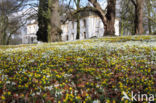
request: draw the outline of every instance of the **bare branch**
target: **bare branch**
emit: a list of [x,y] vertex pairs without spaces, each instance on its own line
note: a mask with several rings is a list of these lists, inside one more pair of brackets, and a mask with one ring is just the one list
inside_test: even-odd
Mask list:
[[137,6],[134,0],[131,0],[131,1],[135,7]]
[[146,17],[152,21],[152,22],[156,24],[156,20],[151,17],[147,16]]

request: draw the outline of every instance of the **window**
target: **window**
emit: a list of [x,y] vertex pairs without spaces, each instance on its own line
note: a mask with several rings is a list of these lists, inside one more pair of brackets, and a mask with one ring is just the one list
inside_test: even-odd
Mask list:
[[85,18],[83,21],[83,22],[85,29],[87,27],[87,23]]
[[72,23],[72,27],[74,30],[74,20]]
[[66,38],[67,42],[69,40],[69,36],[67,34]]
[[74,41],[74,33],[72,33],[72,37]]
[[34,38],[32,36],[31,39],[31,43],[33,43]]
[[86,39],[86,32],[84,32],[84,39]]

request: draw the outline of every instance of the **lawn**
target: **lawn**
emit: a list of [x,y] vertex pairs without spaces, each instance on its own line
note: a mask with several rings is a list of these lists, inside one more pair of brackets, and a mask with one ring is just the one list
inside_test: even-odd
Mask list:
[[[124,91],[131,99],[131,92],[142,94],[152,94],[156,93],[156,36],[128,36],[124,37],[108,37],[96,39],[81,40],[77,41],[68,42],[52,43],[36,44],[28,45],[6,46],[0,46],[0,103],[8,103],[12,102],[23,103],[81,103],[106,103],[132,103],[132,100],[127,100],[122,98]],[[148,101],[144,100],[145,103]]]

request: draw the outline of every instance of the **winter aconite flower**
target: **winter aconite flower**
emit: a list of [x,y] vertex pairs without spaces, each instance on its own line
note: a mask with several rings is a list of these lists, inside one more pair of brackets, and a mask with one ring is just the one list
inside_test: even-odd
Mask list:
[[123,90],[130,98],[131,94],[131,91],[141,92],[145,94],[150,94],[155,93],[155,87],[156,53],[156,36],[148,36],[135,36],[113,37],[107,37],[96,39],[91,39],[80,41],[69,42],[51,43],[35,44],[31,45],[5,46],[6,47],[0,46],[0,102],[21,101],[29,102],[50,103],[54,103],[58,102],[63,103],[101,103],[119,103],[121,102],[126,103],[130,103],[130,101],[126,100],[121,101],[122,94]]

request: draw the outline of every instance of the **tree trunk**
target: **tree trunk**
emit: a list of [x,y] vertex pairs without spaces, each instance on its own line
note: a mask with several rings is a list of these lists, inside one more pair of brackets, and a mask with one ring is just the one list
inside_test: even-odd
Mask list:
[[137,0],[137,5],[138,5],[137,9],[138,17],[137,19],[138,23],[136,31],[136,34],[143,34],[144,31],[143,26],[143,1],[145,0]]
[[98,12],[98,14],[102,21],[104,25],[104,29],[105,33],[104,31],[104,36],[110,35],[108,36],[114,36],[115,34],[115,27],[114,29],[115,17],[116,16],[115,13],[116,8],[115,10],[116,2],[116,0],[107,0],[108,3],[107,8],[107,14],[105,14],[105,12],[101,7],[99,3],[98,4],[97,0],[89,0],[97,10]]
[[7,35],[5,31],[3,31],[2,35],[3,33],[3,43],[1,44],[6,45],[7,45],[6,41],[7,37]]
[[135,34],[143,34],[144,30],[143,25],[143,1],[145,0],[136,0],[136,2],[133,0],[131,0],[135,7],[135,18],[134,22],[135,26]]
[[137,10],[138,7],[136,5],[135,10],[135,18],[134,22],[135,28],[134,27],[135,31],[135,34],[133,35],[138,34],[138,28],[139,30],[138,23],[138,8]]
[[59,0],[40,0],[39,8],[38,19],[39,25],[39,29],[37,33],[37,38],[39,41],[48,42],[53,42],[60,41],[61,39],[61,27],[60,23],[59,8]]
[[[148,17],[152,17],[151,16],[151,11],[152,5],[151,4],[151,0],[147,0],[146,2],[147,2],[146,6],[147,4]],[[148,18],[148,24],[149,34],[152,34],[151,24],[151,20]]]
[[120,29],[121,27],[120,31],[121,29],[121,36],[123,36],[124,32],[124,20],[121,20],[121,24]]
[[[80,39],[80,14],[77,14],[77,33],[76,38],[77,40]],[[78,11],[80,8],[80,0],[77,0],[76,4],[77,8]]]
[[48,27],[48,25],[49,19],[48,21],[48,16],[44,14],[48,14],[48,0],[40,0],[39,3],[38,19],[39,31],[38,29],[37,36],[37,40],[40,41],[44,42],[48,42],[48,36],[47,38],[48,34],[48,29],[47,31]]
[[107,15],[106,13],[107,21],[107,25],[105,26],[106,30],[105,28],[105,33],[103,34],[108,35],[110,36],[110,35],[114,36],[115,34],[115,28],[114,28],[116,13],[116,0],[107,0],[108,5],[107,6]]
[[1,31],[0,29],[1,32],[0,34],[1,36],[1,45],[6,45],[7,35],[7,28],[9,23],[7,22],[9,21],[7,16],[6,16],[2,14],[1,19],[0,17],[0,21],[2,25],[1,29],[0,27]]
[[48,42],[52,42],[61,41],[61,34],[62,30],[61,32],[61,26],[59,12],[59,0],[49,0],[48,4],[49,6],[49,10],[48,10],[50,13],[50,23],[48,27]]

